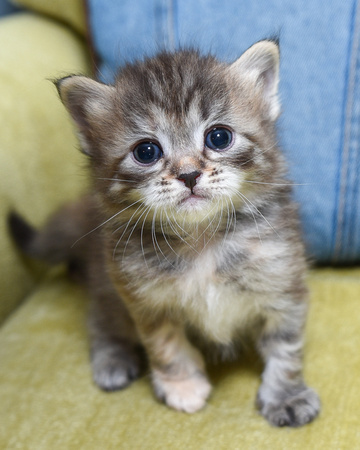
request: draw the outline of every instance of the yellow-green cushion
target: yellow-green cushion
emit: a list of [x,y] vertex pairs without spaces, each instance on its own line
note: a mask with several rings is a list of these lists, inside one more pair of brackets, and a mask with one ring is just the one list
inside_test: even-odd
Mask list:
[[85,183],[84,168],[84,158],[77,149],[77,142],[68,116],[58,97],[55,87],[50,80],[70,73],[87,73],[89,65],[83,41],[69,29],[52,21],[30,14],[19,14],[0,20],[0,132],[0,284],[1,288],[0,307],[0,322],[17,305],[32,286],[33,275],[17,252],[8,237],[6,225],[6,216],[10,210],[15,209],[36,225],[42,223],[49,214],[67,199],[78,195]]
[[153,397],[148,377],[139,380],[126,390],[115,393],[102,393],[92,384],[87,349],[85,323],[86,299],[80,288],[72,285],[60,275],[50,278],[6,322],[0,331],[0,448],[8,449],[67,450],[129,449],[220,450],[274,449],[287,450],[322,449],[331,450],[359,448],[360,436],[359,418],[360,388],[358,381],[360,370],[360,316],[357,312],[360,296],[360,269],[346,271],[334,270],[317,270],[310,275],[312,302],[307,331],[306,362],[306,379],[320,394],[323,404],[322,413],[314,423],[299,429],[277,429],[270,427],[254,408],[254,399],[260,376],[260,365],[256,358],[241,362],[211,368],[210,374],[215,388],[208,405],[202,412],[190,415],[175,412],[158,403]]
[[77,31],[83,35],[86,35],[86,23],[85,0],[10,0],[16,5],[26,8],[51,17],[61,21],[73,27]]

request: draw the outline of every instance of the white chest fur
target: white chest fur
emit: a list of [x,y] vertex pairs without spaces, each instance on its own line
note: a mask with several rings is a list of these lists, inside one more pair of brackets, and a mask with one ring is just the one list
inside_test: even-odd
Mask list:
[[165,282],[149,287],[146,294],[148,301],[158,308],[165,308],[182,321],[196,328],[206,339],[225,345],[230,344],[236,332],[251,323],[259,309],[258,297],[251,292],[242,290],[238,285],[222,278],[217,272],[217,252],[210,248],[196,258],[189,268],[179,276],[172,278]]

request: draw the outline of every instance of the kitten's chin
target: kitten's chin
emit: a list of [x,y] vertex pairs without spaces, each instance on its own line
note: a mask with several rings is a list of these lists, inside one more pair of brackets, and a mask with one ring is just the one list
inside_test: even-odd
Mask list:
[[177,213],[182,216],[186,215],[187,220],[193,221],[197,221],[203,219],[204,215],[209,215],[209,213],[213,208],[212,202],[208,199],[194,194],[192,194],[187,197],[179,202],[177,210]]
[[207,202],[208,204],[208,200],[203,197],[200,196],[195,194],[192,194],[180,201],[180,206],[182,207],[191,208],[195,208],[203,207]]

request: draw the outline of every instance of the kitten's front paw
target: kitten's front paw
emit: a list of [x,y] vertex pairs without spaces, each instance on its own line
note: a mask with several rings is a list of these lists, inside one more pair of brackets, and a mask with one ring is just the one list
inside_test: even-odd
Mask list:
[[140,376],[144,364],[141,350],[136,348],[112,342],[104,346],[102,346],[93,351],[91,361],[94,382],[103,390],[108,391],[113,391],[123,389]]
[[261,413],[268,421],[271,425],[281,427],[285,426],[298,427],[311,422],[319,414],[320,408],[320,401],[316,392],[309,388],[306,387],[298,393],[293,395],[285,394],[279,395],[279,401],[268,401],[262,397],[261,388],[260,389],[257,400],[257,404]]
[[185,379],[173,379],[157,372],[153,372],[153,384],[156,396],[170,407],[187,413],[193,413],[203,408],[211,391],[211,386],[205,375],[199,372]]

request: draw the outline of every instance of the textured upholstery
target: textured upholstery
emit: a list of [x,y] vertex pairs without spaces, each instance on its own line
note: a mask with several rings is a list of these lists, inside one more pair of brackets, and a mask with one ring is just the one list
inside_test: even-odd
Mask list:
[[241,362],[211,367],[210,374],[215,388],[207,406],[202,412],[190,415],[172,411],[155,401],[150,386],[149,378],[145,376],[126,390],[115,393],[100,392],[92,383],[89,364],[85,324],[86,298],[78,287],[72,285],[60,274],[47,278],[11,317],[0,330],[0,449],[68,450],[93,449],[206,450],[260,449],[299,450],[308,449],[345,450],[358,448],[360,439],[359,416],[360,388],[358,377],[360,370],[359,350],[360,346],[360,316],[356,313],[360,296],[360,271],[319,270],[311,274],[312,305],[307,330],[306,361],[306,379],[321,395],[323,407],[320,417],[312,424],[299,429],[271,428],[256,411],[254,405],[255,394],[260,381],[260,365],[256,357],[247,357]]

